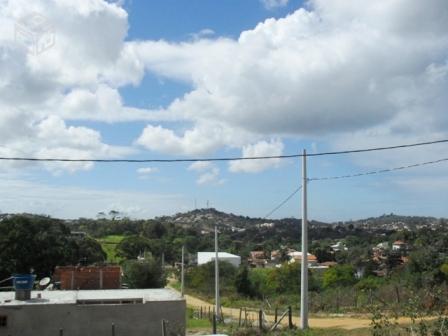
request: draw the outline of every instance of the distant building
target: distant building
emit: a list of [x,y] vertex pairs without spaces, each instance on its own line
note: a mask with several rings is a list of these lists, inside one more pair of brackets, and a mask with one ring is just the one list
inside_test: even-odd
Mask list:
[[340,241],[335,244],[330,246],[331,248],[334,252],[347,251],[348,249],[345,245],[345,244]]
[[[218,257],[219,261],[224,261],[228,262],[238,268],[241,263],[241,257],[236,255],[231,254],[226,252],[218,252]],[[215,252],[198,252],[197,255],[197,261],[198,265],[201,265],[214,261],[216,256]]]
[[396,240],[392,245],[392,250],[397,251],[402,251],[407,249],[407,244],[404,242],[400,240]]
[[379,249],[388,250],[389,248],[389,242],[385,241],[387,242],[382,242],[376,245],[377,248]]
[[0,335],[19,335],[23,336],[48,335],[65,335],[106,336],[114,335],[139,336],[143,335],[162,336],[162,320],[166,321],[167,335],[185,335],[186,302],[176,291],[168,289],[145,289],[143,290],[96,290],[66,291],[36,291],[31,293],[31,299],[23,301],[15,300],[15,292],[0,292]]
[[273,222],[269,223],[265,223],[257,224],[257,227],[260,228],[271,228],[275,227],[275,223],[271,223]]
[[[289,264],[290,263],[292,263],[297,262],[302,263],[302,258],[303,260],[302,253],[303,252],[295,251],[293,252],[289,252],[288,255],[290,258]],[[317,266],[317,257],[312,254],[308,253],[307,259],[308,261],[308,265],[311,266]]]
[[249,254],[248,263],[250,267],[255,268],[264,268],[268,266],[269,262],[264,251],[251,251]]
[[83,289],[81,290],[94,289],[121,289],[121,275],[122,271],[120,266],[89,266],[85,267],[75,266],[57,266],[53,277],[55,281],[60,283],[60,289],[67,290],[76,290]]

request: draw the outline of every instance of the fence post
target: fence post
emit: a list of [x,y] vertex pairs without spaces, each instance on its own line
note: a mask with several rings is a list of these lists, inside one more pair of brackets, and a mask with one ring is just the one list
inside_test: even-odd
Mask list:
[[239,321],[238,325],[240,328],[241,324],[242,310],[242,308],[240,308],[239,313]]
[[166,326],[166,322],[163,318],[162,321],[162,336],[168,336],[167,333]]
[[115,336],[115,325],[116,324],[112,323],[112,327],[111,332],[112,330],[112,336]]
[[213,309],[212,326],[212,333],[215,334],[217,333],[217,327],[215,309]]
[[275,308],[274,323],[277,323],[278,317],[278,307]]
[[63,330],[61,327],[59,330],[59,336],[63,336]]
[[263,330],[263,317],[262,313],[263,314],[262,310],[259,310],[258,318],[259,320],[259,329],[262,330]]
[[288,319],[289,329],[292,329],[293,328],[292,317],[292,309],[290,305],[288,308]]

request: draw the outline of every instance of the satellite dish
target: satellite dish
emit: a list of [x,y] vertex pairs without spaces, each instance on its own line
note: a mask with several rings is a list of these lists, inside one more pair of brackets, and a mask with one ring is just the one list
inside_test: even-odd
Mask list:
[[44,290],[45,291],[52,291],[54,288],[54,284],[52,283],[48,285]]
[[49,277],[44,277],[46,278],[42,278],[39,282],[39,286],[41,287],[45,287],[50,284],[51,280],[51,278]]

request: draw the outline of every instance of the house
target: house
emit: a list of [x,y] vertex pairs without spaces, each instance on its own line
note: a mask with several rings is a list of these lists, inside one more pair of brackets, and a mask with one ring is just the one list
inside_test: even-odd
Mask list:
[[186,303],[179,293],[169,289],[117,289],[119,290],[39,291],[31,292],[29,299],[16,300],[15,291],[5,292],[0,292],[0,335],[19,335],[23,336],[46,335],[88,335],[103,336],[117,335],[138,336],[143,335],[160,336],[165,335],[162,329],[163,322],[170,335],[185,335],[185,325]]
[[251,267],[256,268],[263,268],[267,266],[268,264],[268,260],[264,251],[251,251],[249,254],[248,263]]
[[[234,266],[238,268],[241,263],[241,257],[236,255],[231,254],[226,252],[218,252],[218,261],[224,261],[228,262]],[[198,265],[201,265],[214,261],[216,257],[216,253],[214,252],[198,252],[197,255],[197,261]]]
[[391,247],[389,247],[389,242],[385,241],[387,242],[382,242],[376,245],[377,248],[380,249],[387,250]]
[[340,241],[335,244],[330,246],[333,251],[336,252],[343,251],[347,251],[348,249],[345,245],[345,244]]
[[408,247],[406,243],[400,240],[396,240],[392,245],[392,250],[395,251],[402,251],[407,250],[407,246]]
[[260,223],[262,224],[257,224],[257,227],[260,228],[271,228],[275,227],[275,223]]
[[275,250],[271,251],[271,261],[275,262],[279,262],[281,258],[282,254],[280,250]]
[[[290,258],[289,263],[292,263],[297,262],[301,263],[303,258],[302,256],[302,252],[296,251],[292,251],[294,252],[289,252],[288,255]],[[317,266],[317,257],[312,254],[308,253],[307,258],[309,267],[310,266]]]

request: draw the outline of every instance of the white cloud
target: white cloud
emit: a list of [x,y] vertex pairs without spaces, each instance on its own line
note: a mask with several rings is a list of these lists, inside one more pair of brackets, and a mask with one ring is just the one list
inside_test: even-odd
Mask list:
[[[448,55],[448,25],[445,19],[448,3],[442,0],[431,0],[430,4],[415,0],[378,1],[372,2],[346,1],[315,1],[309,2],[307,10],[301,9],[282,19],[268,19],[253,29],[243,32],[238,40],[225,39],[203,40],[182,43],[152,42],[127,43],[126,49],[136,55],[142,68],[161,76],[190,83],[194,88],[190,93],[174,101],[166,110],[166,115],[174,115],[195,125],[189,130],[179,133],[169,128],[156,128],[150,124],[138,141],[148,149],[186,155],[195,155],[210,152],[222,147],[241,147],[272,136],[309,136],[326,140],[335,135],[349,135],[355,132],[365,132],[396,123],[400,120],[425,120],[425,127],[420,129],[405,126],[400,131],[431,138],[436,130],[447,135],[448,118],[446,114],[448,82],[446,74]],[[246,135],[235,142],[233,137],[207,136],[202,123],[216,124],[227,133],[236,135],[235,129],[244,131]],[[153,133],[160,142],[143,139]],[[421,29],[415,29],[416,16],[421,24]],[[198,146],[196,139],[210,139]]]
[[[283,155],[282,154],[284,146],[282,142],[278,140],[272,140],[269,142],[261,141],[253,145],[248,145],[243,147],[242,154],[243,157],[277,156]],[[261,159],[259,160],[251,160],[231,161],[229,164],[229,168],[231,172],[240,172],[253,173],[260,172],[273,167],[278,167],[280,164],[280,159]]]
[[199,176],[197,180],[197,184],[202,185],[208,185],[206,184],[213,185],[221,185],[225,182],[224,180],[219,178],[220,170],[216,167],[212,167],[210,170],[203,173]]
[[159,169],[155,167],[142,167],[137,169],[137,173],[141,175],[147,175],[151,174],[156,173],[160,170]]
[[197,40],[205,38],[209,38],[215,35],[215,31],[209,28],[206,28],[199,31],[200,32],[190,34],[193,40]]
[[[28,147],[41,150],[38,154],[88,157],[129,154],[129,150],[104,144],[98,131],[85,127],[71,128],[66,126],[66,120],[92,120],[110,122],[145,120],[150,122],[135,143],[149,150],[175,155],[204,155],[223,148],[241,149],[243,153],[260,141],[273,138],[307,136],[330,142],[335,146],[357,143],[361,144],[366,136],[376,143],[382,142],[373,136],[378,133],[390,141],[422,139],[447,136],[448,117],[446,113],[448,84],[448,22],[446,15],[448,4],[445,0],[387,0],[369,1],[347,0],[310,0],[305,8],[279,19],[269,19],[244,32],[237,39],[210,37],[213,31],[203,30],[192,40],[176,43],[164,41],[125,41],[129,20],[126,11],[116,4],[100,0],[48,1],[3,0],[0,10],[0,98],[2,102],[0,118],[7,126],[0,125],[3,153],[30,153]],[[125,105],[119,91],[120,87],[131,84],[137,86],[147,73],[155,74],[158,78],[187,82],[193,90],[158,110],[142,110]],[[38,55],[30,55],[25,48],[14,40],[14,22],[31,13],[41,13],[53,25],[56,42],[52,48]],[[267,6],[286,5],[286,0],[266,1]],[[231,168],[243,170],[257,170],[253,168]],[[58,131],[47,130],[50,124]],[[179,121],[174,125],[163,121]]]
[[187,169],[199,173],[199,176],[195,182],[199,185],[215,185],[215,186],[224,184],[225,180],[220,178],[220,170],[213,162],[203,161],[198,161],[191,164]]
[[197,162],[193,162],[188,168],[188,170],[198,171],[199,172],[210,169],[214,166],[212,162],[208,161],[195,161]]
[[216,150],[224,146],[237,147],[242,145],[254,136],[247,132],[238,128],[230,128],[218,123],[204,121],[200,121],[194,128],[186,130],[180,135],[176,134],[173,130],[159,126],[147,125],[140,136],[136,141],[136,143],[150,150],[175,155],[203,155]]
[[266,9],[272,9],[285,6],[288,4],[289,0],[260,0]]

